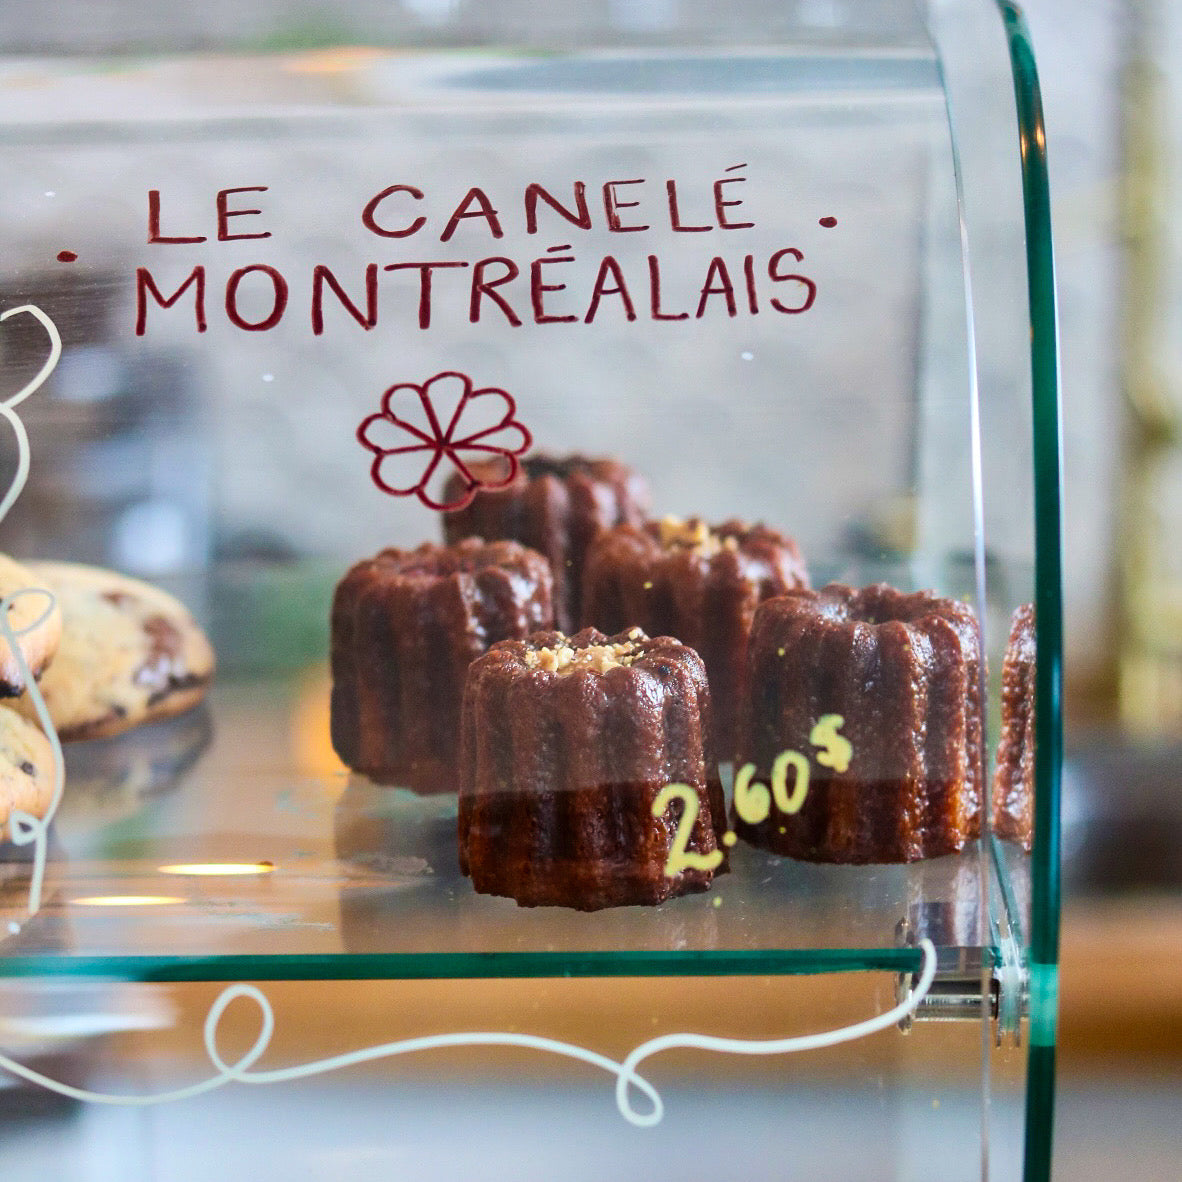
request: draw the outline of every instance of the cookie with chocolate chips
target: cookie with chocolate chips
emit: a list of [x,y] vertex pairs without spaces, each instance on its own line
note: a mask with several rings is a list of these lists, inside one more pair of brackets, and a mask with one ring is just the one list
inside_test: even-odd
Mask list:
[[37,578],[28,567],[0,553],[0,598],[8,599],[7,622],[15,638],[16,648],[23,659],[23,667],[7,638],[0,634],[0,698],[18,697],[26,687],[27,673],[38,679],[53,658],[61,637],[62,621],[59,607],[42,593]]
[[11,818],[13,812],[21,811],[37,818],[43,818],[52,800],[54,782],[54,761],[52,748],[48,740],[36,725],[26,720],[9,707],[0,706],[0,842],[12,839]]
[[[28,563],[29,571],[58,597],[63,621],[61,641],[53,663],[38,683],[59,736],[66,741],[109,737],[146,721],[183,712],[202,700],[215,669],[213,648],[186,607],[174,597],[145,582],[99,568],[69,563]],[[16,706],[25,717],[35,717],[28,694]]]

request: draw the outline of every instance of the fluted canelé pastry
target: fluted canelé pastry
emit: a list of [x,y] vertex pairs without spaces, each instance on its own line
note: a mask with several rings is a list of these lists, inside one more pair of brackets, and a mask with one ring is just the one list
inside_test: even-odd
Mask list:
[[722,760],[733,756],[738,706],[751,627],[759,602],[809,584],[805,565],[794,540],[762,525],[749,526],[734,519],[712,528],[699,518],[666,517],[640,527],[620,526],[601,535],[589,548],[584,572],[582,622],[612,633],[635,624],[651,635],[673,635],[703,656],[710,684],[715,728],[715,748]]
[[1033,605],[1027,604],[1017,609],[1013,616],[1002,672],[1001,727],[992,791],[992,828],[999,837],[1016,842],[1030,850],[1033,840],[1034,766],[1035,744],[1035,685],[1036,663],[1035,621]]
[[455,791],[463,688],[469,664],[499,640],[527,635],[553,623],[552,574],[544,557],[514,542],[487,543],[471,538],[448,548],[426,543],[413,550],[388,549],[354,566],[336,587],[331,618],[331,733],[334,749],[346,765],[380,783],[397,784],[422,793]]
[[[974,612],[964,603],[925,592],[906,594],[882,583],[859,589],[834,583],[819,591],[799,590],[765,602],[757,611],[751,637],[737,768],[753,762],[758,780],[767,784],[776,758],[789,749],[809,760],[810,782],[801,809],[792,815],[773,805],[767,820],[753,825],[734,815],[734,831],[757,846],[804,860],[847,863],[906,862],[957,851],[980,833],[983,784],[980,630]],[[825,715],[829,731],[849,743],[848,749],[826,740]]]
[[[517,477],[505,487],[481,489],[465,508],[444,514],[444,536],[449,543],[470,535],[490,539],[514,539],[542,553],[550,561],[554,574],[557,627],[570,632],[580,617],[581,580],[586,549],[601,532],[621,523],[639,523],[646,517],[650,500],[644,480],[629,468],[612,459],[591,459],[576,455],[560,458],[537,455],[524,459]],[[473,477],[495,481],[501,477],[500,461],[469,465]],[[457,500],[466,482],[461,474],[453,473],[445,487],[444,500]]]
[[587,911],[628,904],[652,904],[709,886],[713,869],[682,869],[668,876],[666,865],[677,834],[681,806],[673,804],[658,817],[651,810],[667,784],[687,785],[699,809],[685,848],[696,855],[713,856],[725,823],[725,806],[710,741],[710,697],[704,667],[697,653],[669,637],[649,639],[637,628],[612,636],[587,628],[571,637],[559,632],[539,632],[525,640],[499,643],[471,666],[463,702],[463,750],[458,830],[461,868],[479,892],[511,897],[523,906],[560,905]]

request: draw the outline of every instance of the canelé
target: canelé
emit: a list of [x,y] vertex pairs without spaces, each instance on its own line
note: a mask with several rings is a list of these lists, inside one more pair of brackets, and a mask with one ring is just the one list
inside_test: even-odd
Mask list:
[[497,641],[526,635],[553,624],[552,575],[546,559],[516,542],[485,543],[471,538],[448,548],[426,543],[413,550],[388,549],[354,566],[336,588],[331,615],[331,735],[334,749],[346,765],[380,783],[401,785],[422,793],[455,791],[462,693],[469,664]]
[[696,650],[703,658],[710,684],[714,717],[716,749],[723,760],[733,756],[737,710],[751,627],[757,606],[764,600],[809,584],[805,564],[793,539],[762,525],[749,526],[734,519],[712,528],[698,518],[667,517],[638,527],[622,525],[601,535],[589,548],[584,574],[581,622],[611,632],[635,625],[652,635],[672,635]]
[[1033,605],[1028,604],[1018,608],[1013,617],[1002,672],[1001,729],[993,783],[992,806],[992,828],[997,835],[1031,849],[1033,837],[1035,722],[1034,718],[1036,653]]
[[[799,590],[763,603],[756,612],[751,638],[736,769],[751,762],[757,782],[768,783],[783,752],[796,752],[808,769],[793,775],[791,812],[775,799],[766,820],[745,820],[737,807],[733,826],[740,837],[770,851],[806,860],[846,863],[907,862],[960,850],[980,833],[983,782],[980,632],[975,614],[966,604],[927,592],[905,594],[882,583],[859,589],[834,583],[819,591]],[[796,791],[801,775],[808,775],[803,797]]]
[[[550,561],[554,575],[557,626],[569,632],[580,618],[581,582],[586,549],[601,532],[622,523],[640,523],[647,514],[649,500],[646,485],[638,475],[622,463],[609,459],[591,459],[576,455],[560,458],[537,455],[523,459],[517,476],[505,487],[480,489],[466,507],[443,515],[445,539],[450,543],[467,536],[516,540],[540,552]],[[494,483],[500,479],[500,461],[469,465],[472,477]],[[458,501],[465,477],[454,472],[445,488],[444,501]]]
[[[611,636],[589,628],[571,636],[552,631],[498,644],[471,666],[463,700],[463,751],[458,827],[460,865],[478,892],[510,897],[523,906],[560,905],[589,911],[612,906],[660,903],[674,896],[706,889],[723,858],[718,841],[725,822],[725,806],[711,748],[709,689],[700,656],[671,638],[649,639],[637,628]],[[669,860],[682,848],[688,857]]]

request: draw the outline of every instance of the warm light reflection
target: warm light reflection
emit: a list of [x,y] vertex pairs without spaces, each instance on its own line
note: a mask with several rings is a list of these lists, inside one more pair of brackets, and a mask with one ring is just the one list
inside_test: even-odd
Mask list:
[[110,896],[91,896],[72,899],[73,904],[79,906],[112,907],[134,907],[174,905],[186,903],[186,899],[182,897],[158,895],[114,895]]
[[292,57],[285,62],[283,68],[291,73],[315,75],[320,74],[332,75],[364,68],[383,55],[381,50],[365,47],[344,46],[311,51]]
[[273,872],[276,867],[269,860],[251,863],[201,863],[161,865],[158,869],[160,873],[183,876],[201,876],[218,877],[263,875]]
[[331,735],[330,706],[332,683],[327,668],[317,667],[302,678],[293,705],[291,719],[291,747],[296,769],[317,779],[321,787],[332,797],[340,796],[347,784],[347,769],[333,750]]

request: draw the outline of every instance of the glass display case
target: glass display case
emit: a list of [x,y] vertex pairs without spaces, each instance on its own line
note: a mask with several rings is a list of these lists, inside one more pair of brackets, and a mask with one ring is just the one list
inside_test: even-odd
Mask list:
[[[315,1100],[307,1078],[374,1080],[375,1095],[448,1110],[491,1072],[496,1146],[511,1154],[523,1104],[579,1139],[623,1137],[607,1172],[661,1177],[708,1167],[761,1176],[1041,1179],[1049,1175],[1056,1014],[1061,635],[1056,328],[1043,132],[1034,61],[1019,10],[987,0],[693,4],[518,5],[357,6],[311,23],[288,5],[256,3],[213,17],[145,12],[127,28],[84,4],[73,32],[25,31],[25,52],[0,59],[0,129],[7,182],[0,210],[3,518],[4,710],[0,1064],[16,1086],[146,1110],[163,1144],[249,1083]],[[572,1147],[541,1176],[605,1176]],[[560,1096],[597,1088],[587,1122],[559,1116]]]

